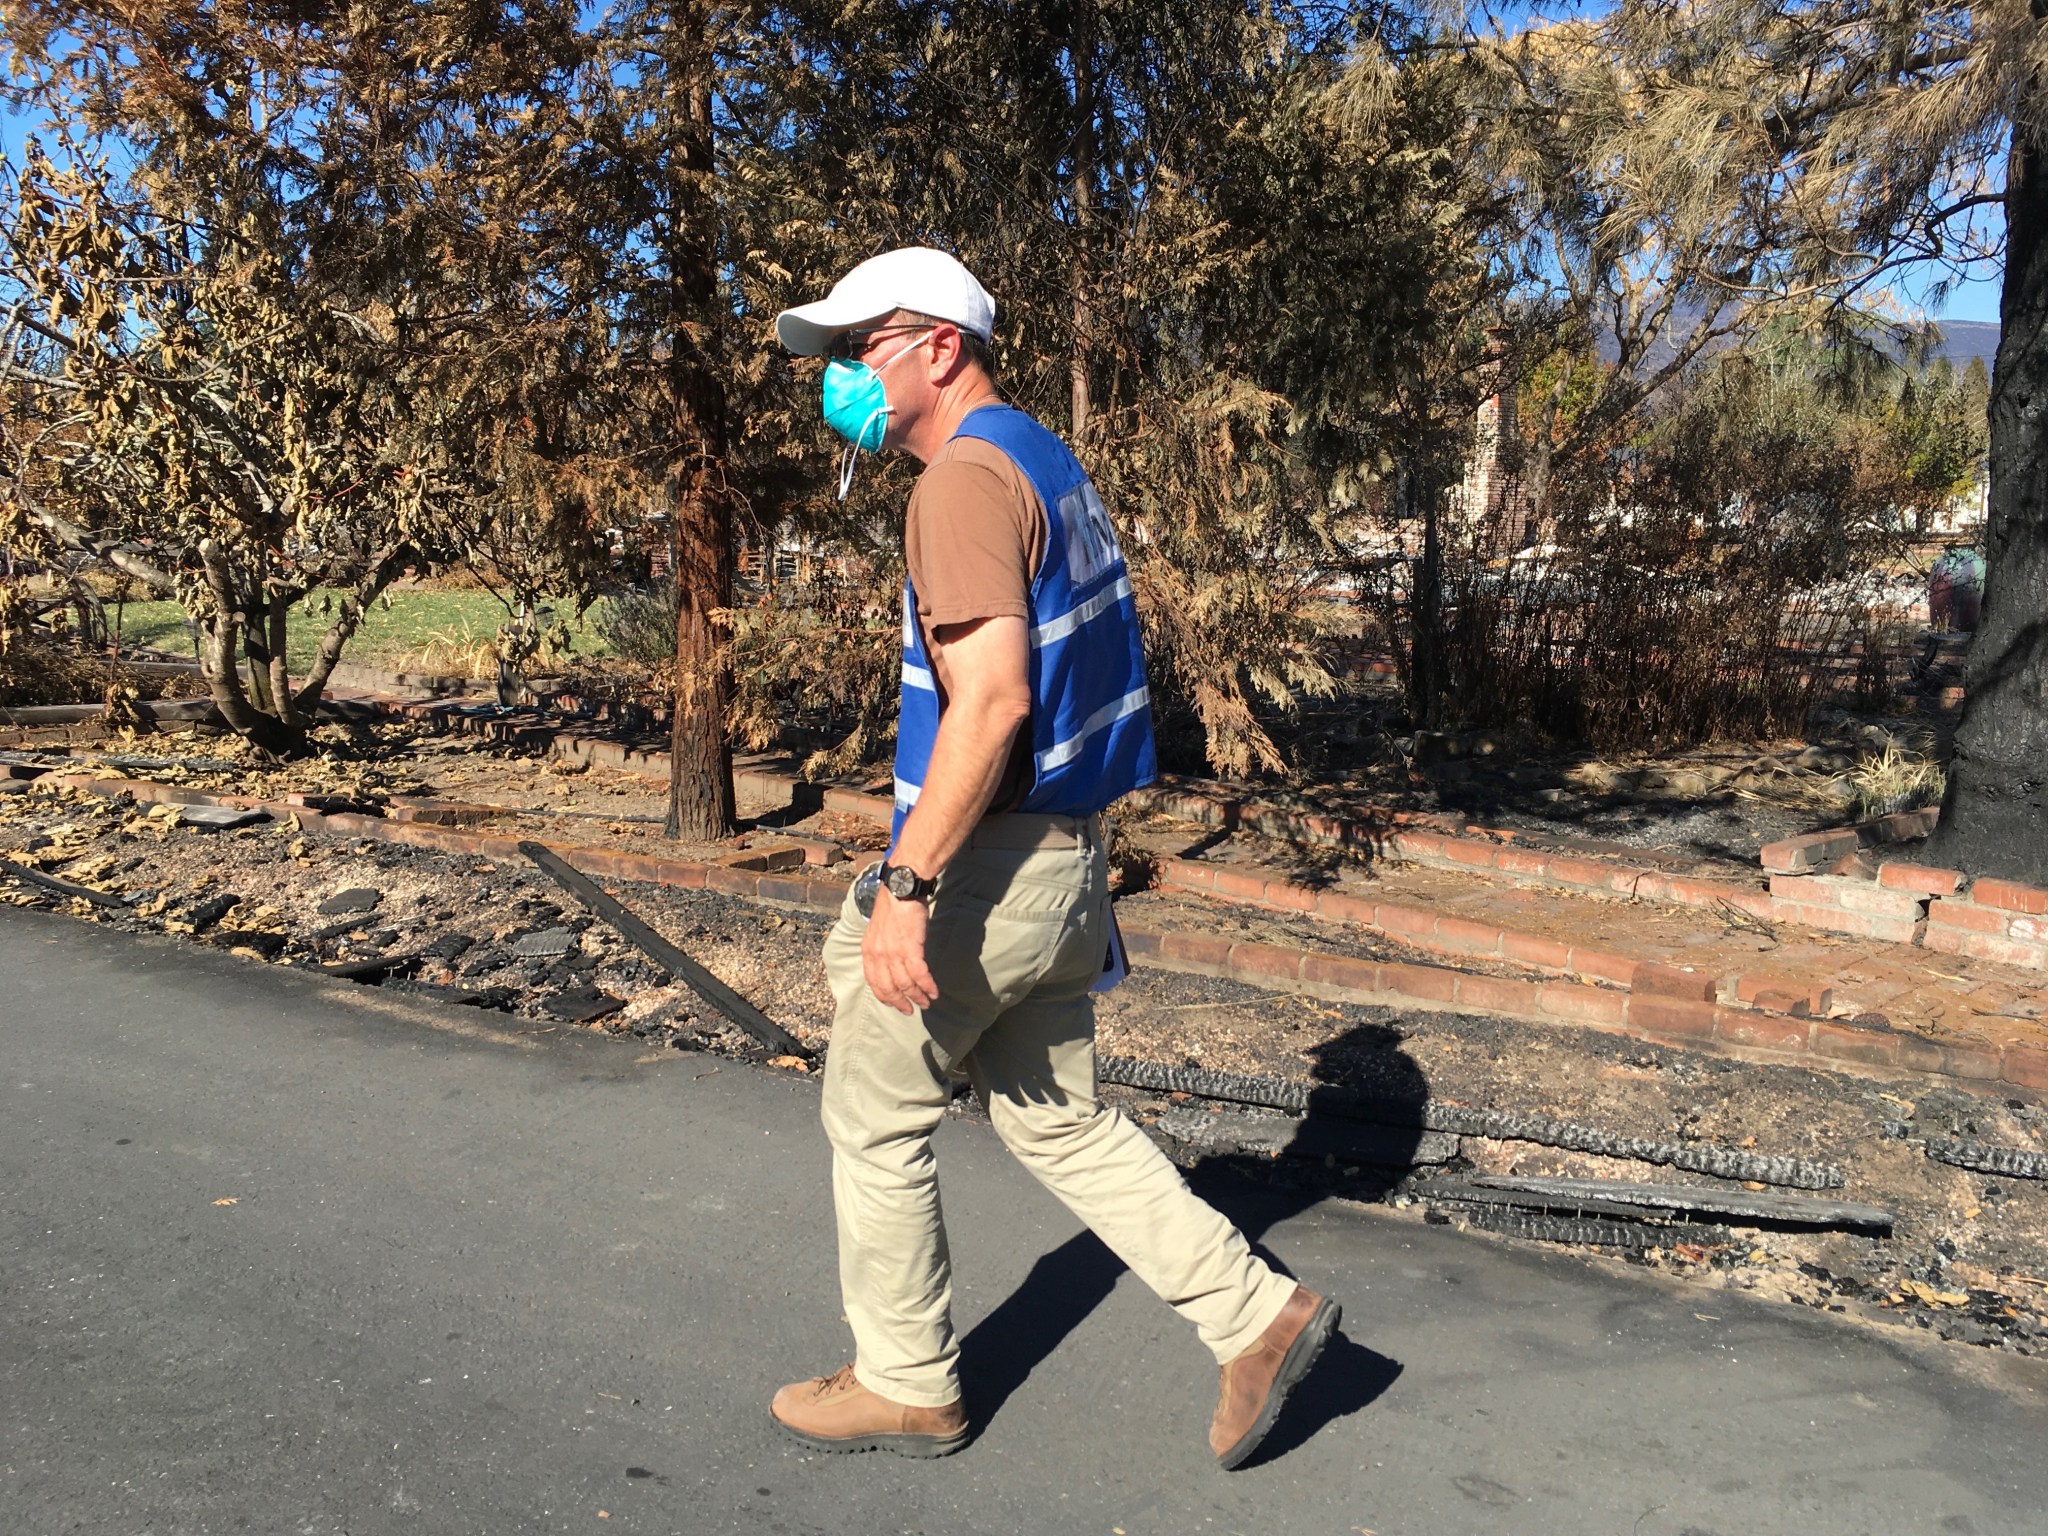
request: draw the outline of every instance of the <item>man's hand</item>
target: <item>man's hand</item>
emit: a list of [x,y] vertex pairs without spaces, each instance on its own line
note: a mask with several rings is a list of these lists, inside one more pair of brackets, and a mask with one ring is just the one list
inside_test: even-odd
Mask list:
[[939,992],[926,964],[925,947],[930,911],[923,901],[898,901],[885,890],[877,890],[875,906],[861,944],[865,979],[871,991],[885,1005],[905,1015],[932,1005]]

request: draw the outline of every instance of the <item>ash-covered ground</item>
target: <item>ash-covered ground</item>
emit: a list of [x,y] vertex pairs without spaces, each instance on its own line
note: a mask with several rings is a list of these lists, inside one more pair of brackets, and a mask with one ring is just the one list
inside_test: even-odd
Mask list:
[[[1411,1100],[1543,1114],[1630,1136],[1815,1159],[1846,1170],[1844,1198],[1885,1206],[1897,1216],[1891,1237],[1765,1231],[1717,1221],[1632,1254],[1631,1260],[1790,1302],[1898,1319],[1964,1342],[2048,1353],[2048,1183],[1968,1173],[1927,1159],[1924,1138],[1955,1135],[2025,1150],[2048,1147],[2048,1116],[2024,1104],[1906,1083],[1731,1062],[1585,1031],[1465,1016],[1351,1005],[1144,968],[1099,1005],[1102,1053],[1338,1085]],[[760,1061],[767,1053],[532,867],[371,841],[321,839],[276,822],[220,831],[183,825],[177,810],[31,783],[0,795],[0,858],[119,897],[119,907],[98,907],[0,877],[0,899],[70,910],[83,919],[176,934],[242,953],[252,965],[354,966],[366,984],[506,1011],[535,1031],[583,1029]],[[819,954],[828,918],[711,893],[606,882],[638,915],[816,1051],[830,1044],[830,1002]],[[1387,1200],[1421,1214],[1411,1182],[1382,1168],[1293,1155],[1284,1147],[1208,1159],[1311,1195]],[[1433,1175],[1480,1172],[1685,1182],[1667,1168],[1467,1135]],[[1147,1124],[1202,1105],[1119,1089],[1109,1092]]]

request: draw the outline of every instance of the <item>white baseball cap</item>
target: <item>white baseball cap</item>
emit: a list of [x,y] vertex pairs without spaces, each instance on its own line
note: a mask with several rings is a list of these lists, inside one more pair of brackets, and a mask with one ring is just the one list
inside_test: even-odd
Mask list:
[[777,337],[790,352],[806,356],[822,355],[840,334],[902,308],[950,322],[988,342],[992,337],[995,303],[974,276],[951,254],[932,248],[908,246],[866,260],[846,274],[823,300],[783,311],[776,320]]

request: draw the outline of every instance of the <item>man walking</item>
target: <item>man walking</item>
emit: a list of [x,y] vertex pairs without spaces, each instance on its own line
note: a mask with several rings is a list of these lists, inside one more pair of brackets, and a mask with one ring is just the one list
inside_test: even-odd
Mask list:
[[825,944],[836,1008],[821,1116],[832,1147],[842,1295],[857,1347],[853,1365],[777,1392],[770,1411],[784,1430],[815,1448],[945,1455],[968,1441],[950,1313],[951,1274],[930,1137],[951,1098],[950,1072],[964,1068],[1011,1152],[1200,1333],[1223,1369],[1209,1443],[1226,1468],[1249,1457],[1339,1321],[1339,1306],[1271,1271],[1133,1123],[1097,1100],[1091,989],[1104,982],[1114,936],[1097,812],[1157,776],[1140,633],[1126,567],[1098,494],[1057,436],[999,398],[991,369],[992,299],[959,261],[937,250],[909,247],[861,263],[821,301],[781,313],[777,336],[794,354],[826,357],[825,418],[848,442],[842,496],[863,449],[900,448],[925,464],[906,511],[902,684],[892,847],[885,862],[858,881]]

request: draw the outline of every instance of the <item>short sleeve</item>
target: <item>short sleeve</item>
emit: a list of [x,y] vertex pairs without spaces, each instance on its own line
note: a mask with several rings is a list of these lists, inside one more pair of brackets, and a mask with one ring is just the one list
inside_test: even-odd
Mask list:
[[956,439],[925,469],[912,494],[905,524],[905,553],[921,617],[928,628],[994,617],[1030,618],[1029,589],[1043,546],[1043,514],[1029,482],[1002,451],[977,439]]

